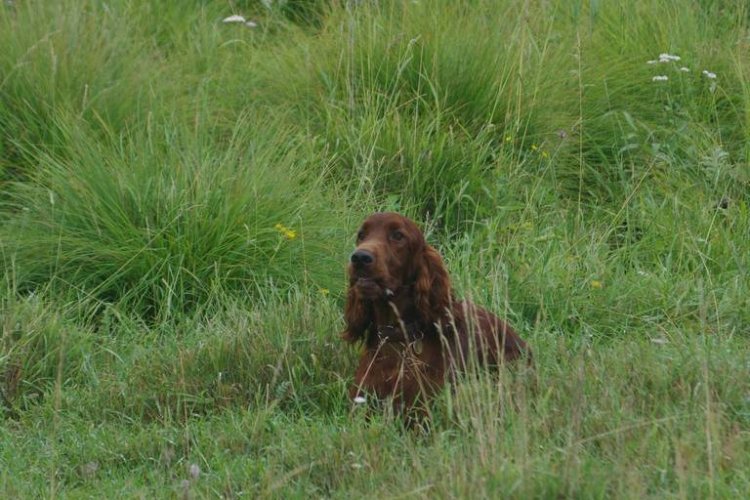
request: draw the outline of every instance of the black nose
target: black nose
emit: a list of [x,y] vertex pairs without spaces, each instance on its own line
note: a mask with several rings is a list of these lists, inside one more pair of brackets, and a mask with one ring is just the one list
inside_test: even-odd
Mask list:
[[357,267],[361,267],[371,265],[374,261],[374,255],[366,250],[357,250],[352,253],[350,259],[352,264]]

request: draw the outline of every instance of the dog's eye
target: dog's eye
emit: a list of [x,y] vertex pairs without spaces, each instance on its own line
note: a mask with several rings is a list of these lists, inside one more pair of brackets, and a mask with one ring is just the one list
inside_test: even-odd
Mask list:
[[356,237],[357,241],[361,241],[364,237],[364,232],[363,230],[359,230]]
[[395,241],[400,241],[404,238],[404,234],[400,231],[396,230],[391,233],[391,239]]

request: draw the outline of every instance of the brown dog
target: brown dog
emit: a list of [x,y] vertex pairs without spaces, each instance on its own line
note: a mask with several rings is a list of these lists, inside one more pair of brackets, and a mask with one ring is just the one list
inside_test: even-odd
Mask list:
[[345,314],[346,329],[342,337],[350,342],[363,341],[364,348],[350,393],[353,401],[368,396],[380,399],[392,398],[395,411],[408,413],[418,404],[422,404],[443,386],[447,377],[464,367],[473,359],[481,365],[496,366],[523,356],[530,360],[531,355],[527,345],[508,325],[491,313],[467,301],[454,300],[448,274],[437,251],[426,242],[422,233],[413,221],[396,213],[376,213],[366,219],[357,234],[357,246],[351,256],[348,268],[349,284]]

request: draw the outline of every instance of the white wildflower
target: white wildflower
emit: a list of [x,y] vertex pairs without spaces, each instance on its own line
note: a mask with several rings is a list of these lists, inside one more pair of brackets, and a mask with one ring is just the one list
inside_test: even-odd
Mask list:
[[690,72],[690,69],[684,66],[683,66],[679,68],[680,71],[685,72]]
[[255,28],[258,26],[256,22],[251,20],[247,20],[249,21],[245,22],[245,26],[249,28]]
[[649,60],[648,59],[647,64],[651,65],[655,64],[659,62],[658,60]]
[[243,16],[239,15],[233,15],[223,19],[222,23],[246,23],[246,19]]
[[672,55],[667,53],[663,53],[659,55],[659,62],[664,63],[670,62],[677,61],[681,60],[681,57],[676,55]]
[[189,473],[190,477],[194,480],[197,480],[199,477],[201,472],[200,467],[196,464],[191,464],[189,468]]
[[357,404],[362,404],[366,403],[366,398],[362,396],[356,396],[353,400],[354,403]]
[[707,78],[712,79],[716,79],[717,77],[718,76],[714,73],[703,69],[702,74],[704,74]]
[[661,81],[666,81],[668,80],[668,76],[664,75],[657,75],[652,78],[652,81],[656,82]]

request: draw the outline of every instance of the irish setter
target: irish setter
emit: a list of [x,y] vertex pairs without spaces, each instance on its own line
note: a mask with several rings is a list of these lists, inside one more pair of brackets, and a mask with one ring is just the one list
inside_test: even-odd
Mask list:
[[454,298],[448,274],[437,251],[427,243],[421,231],[413,221],[396,213],[376,213],[366,219],[357,234],[357,247],[351,255],[348,267],[349,283],[345,313],[346,328],[342,336],[349,342],[363,342],[364,348],[350,393],[351,399],[358,401],[369,396],[380,400],[392,398],[395,413],[409,413],[438,391],[449,377],[475,360],[479,365],[494,366],[523,357],[529,360],[531,354],[526,343],[503,321],[491,313],[467,301],[459,301]]

